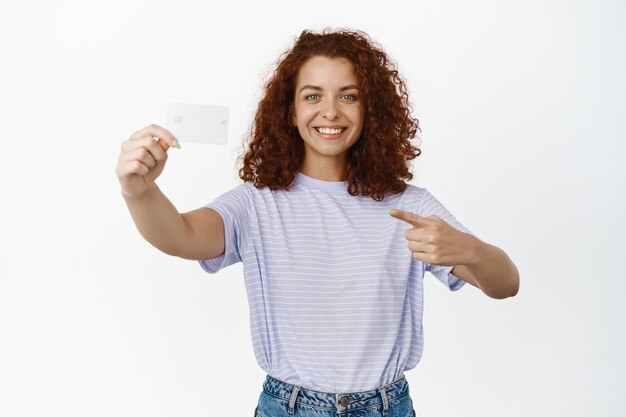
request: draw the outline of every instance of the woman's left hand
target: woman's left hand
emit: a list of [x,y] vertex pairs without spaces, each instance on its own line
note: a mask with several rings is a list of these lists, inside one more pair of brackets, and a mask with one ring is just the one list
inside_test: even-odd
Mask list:
[[428,217],[423,217],[411,212],[395,209],[390,211],[390,215],[411,224],[413,228],[406,231],[405,236],[408,241],[408,247],[413,253],[413,258],[428,264],[446,266],[465,265],[470,263],[472,258],[473,236],[460,231],[453,227],[436,215],[432,215]]

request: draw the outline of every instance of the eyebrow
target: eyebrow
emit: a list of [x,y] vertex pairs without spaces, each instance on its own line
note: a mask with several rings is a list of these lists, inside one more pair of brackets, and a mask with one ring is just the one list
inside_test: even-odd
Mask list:
[[[301,92],[306,89],[309,89],[318,91],[322,91],[322,88],[318,86],[312,85],[305,85],[298,91]],[[354,89],[358,90],[358,86],[354,85],[349,85],[340,88],[339,91],[342,91]]]

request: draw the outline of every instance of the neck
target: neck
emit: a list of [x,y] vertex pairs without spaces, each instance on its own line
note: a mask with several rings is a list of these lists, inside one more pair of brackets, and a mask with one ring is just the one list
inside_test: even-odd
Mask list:
[[331,181],[335,182],[346,181],[345,168],[345,164],[343,163],[330,162],[326,163],[319,163],[314,165],[305,163],[307,162],[305,161],[300,168],[299,171],[306,176],[324,181]]

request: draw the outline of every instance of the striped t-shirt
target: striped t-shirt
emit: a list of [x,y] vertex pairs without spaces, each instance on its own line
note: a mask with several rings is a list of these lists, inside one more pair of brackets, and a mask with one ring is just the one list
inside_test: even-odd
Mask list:
[[453,292],[466,283],[450,273],[453,267],[426,264],[413,258],[404,232],[413,226],[388,214],[393,207],[425,216],[437,215],[458,230],[472,234],[426,189],[409,184],[403,193],[387,196],[380,202],[368,196],[351,196],[347,191],[348,183],[324,181],[309,177],[298,172],[290,191],[254,187],[251,183],[244,183],[224,193],[205,206],[216,210],[223,219],[225,231],[225,254],[214,259],[198,261],[206,272],[214,273],[237,262],[242,262],[250,314],[250,327],[254,353],[259,366],[272,377],[313,390],[338,393],[370,390],[392,382],[417,365],[423,352],[423,279],[425,271],[429,271]]

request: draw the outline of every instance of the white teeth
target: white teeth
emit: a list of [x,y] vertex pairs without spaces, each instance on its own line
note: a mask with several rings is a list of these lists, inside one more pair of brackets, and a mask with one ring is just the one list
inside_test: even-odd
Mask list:
[[344,128],[336,129],[320,128],[316,128],[320,133],[325,134],[338,134],[345,130]]

